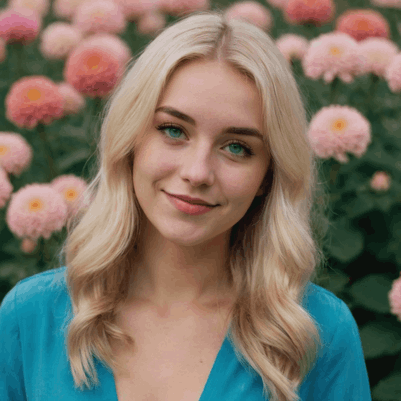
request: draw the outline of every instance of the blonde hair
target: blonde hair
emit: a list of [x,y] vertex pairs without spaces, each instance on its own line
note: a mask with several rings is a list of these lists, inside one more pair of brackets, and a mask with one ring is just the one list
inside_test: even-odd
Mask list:
[[196,12],[179,20],[159,33],[127,70],[105,106],[98,151],[97,173],[88,186],[85,197],[91,200],[89,207],[67,223],[68,233],[59,256],[66,253],[67,283],[72,302],[74,316],[69,325],[67,338],[68,356],[75,385],[80,388],[99,383],[93,361],[93,355],[115,370],[120,368],[112,353],[111,339],[134,345],[134,340],[115,324],[115,311],[126,300],[133,259],[140,237],[143,213],[134,193],[132,163],[136,147],[151,126],[155,108],[171,76],[178,67],[191,60],[215,60],[227,62],[255,83],[263,101],[265,144],[271,155],[271,162],[264,180],[265,195],[256,198],[246,214],[232,229],[227,267],[238,298],[234,304],[230,332],[238,358],[249,363],[263,379],[264,392],[272,401],[299,400],[296,390],[315,362],[321,340],[313,320],[301,304],[309,280],[315,280],[324,259],[323,251],[315,237],[324,218],[325,193],[319,197],[318,167],[306,135],[307,122],[301,97],[290,67],[267,33],[250,23],[241,19],[226,20],[222,10]]

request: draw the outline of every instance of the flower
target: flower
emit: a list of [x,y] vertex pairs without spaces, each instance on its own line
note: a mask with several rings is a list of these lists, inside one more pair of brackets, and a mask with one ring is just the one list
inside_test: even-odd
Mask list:
[[64,106],[63,110],[64,116],[77,113],[84,108],[86,104],[85,99],[73,86],[66,82],[62,82],[58,84],[58,89],[64,100]]
[[389,176],[386,172],[382,171],[377,171],[373,176],[370,182],[370,184],[371,188],[377,191],[386,191],[389,189],[390,185],[390,181],[391,181]]
[[29,238],[24,238],[21,244],[20,249],[25,253],[32,253],[35,249],[37,245],[37,241]]
[[136,1],[128,0],[114,0],[114,3],[119,5],[124,13],[125,17],[128,21],[135,21],[143,17],[148,14],[156,13],[162,15],[162,13],[157,13],[158,9],[158,5],[159,1],[157,0],[134,0]]
[[10,197],[11,194],[13,190],[13,187],[9,180],[8,176],[5,170],[1,167],[0,168],[0,208],[3,208]]
[[291,24],[302,24],[311,23],[317,26],[320,26],[331,21],[333,19],[335,12],[335,3],[331,0],[288,0],[287,4],[284,10],[284,19]]
[[72,49],[77,46],[79,42],[81,42],[83,35],[81,31],[76,26],[63,22],[54,22],[46,27],[41,34],[41,40],[40,49],[45,58],[52,59],[65,59]]
[[7,9],[0,13],[0,37],[10,43],[16,42],[20,42],[23,44],[27,44],[33,41],[37,36],[41,28],[41,19],[38,13],[28,8],[24,8],[20,7],[20,8]]
[[302,60],[302,59],[306,53],[309,44],[308,40],[304,37],[299,35],[293,34],[284,34],[279,37],[276,41],[276,45],[280,51],[289,63],[293,59],[298,59]]
[[398,46],[393,42],[385,38],[371,37],[359,42],[359,47],[361,52],[366,56],[367,60],[366,73],[373,73],[379,76],[384,78],[386,69],[399,51]]
[[154,35],[165,27],[166,23],[166,18],[161,12],[155,11],[147,13],[137,21],[136,26],[137,26],[137,30],[140,34],[145,35]]
[[390,305],[391,313],[397,316],[397,318],[401,323],[401,272],[400,274],[400,278],[397,279],[393,281],[391,289],[389,293],[388,294],[389,303]]
[[369,37],[381,37],[388,38],[390,34],[390,30],[389,25],[385,18],[378,12],[370,9],[360,9],[356,10],[347,10],[340,16],[338,18],[336,22],[336,30],[348,34],[358,41],[364,40]]
[[31,163],[33,155],[33,149],[23,136],[17,133],[9,132],[0,132],[0,165],[7,173],[19,176],[23,171],[27,170]]
[[243,1],[232,4],[228,7],[225,12],[225,17],[229,20],[235,18],[244,19],[253,24],[266,31],[268,31],[272,28],[273,22],[273,18],[271,12],[266,8],[259,3],[255,1]]
[[90,206],[84,202],[83,195],[84,190],[88,187],[86,181],[74,175],[62,175],[53,180],[50,185],[54,189],[61,195],[66,203],[69,217],[76,214],[78,211],[84,207]]
[[38,123],[49,124],[55,119],[63,117],[63,98],[59,92],[57,85],[48,78],[44,76],[28,76],[20,79],[12,85],[10,91],[7,95],[5,100],[6,108],[6,118],[19,127],[31,129],[37,126]]
[[80,4],[87,0],[55,0],[53,4],[53,12],[57,17],[61,18],[65,18],[69,20],[71,20],[76,11],[76,10]]
[[10,231],[20,238],[28,237],[35,240],[41,237],[48,239],[54,231],[60,231],[65,224],[67,216],[67,206],[62,196],[48,184],[30,184],[22,188],[11,196],[11,200],[6,215],[6,221]]
[[348,106],[332,105],[321,109],[314,115],[309,124],[308,133],[309,140],[314,151],[319,158],[327,158],[332,157],[342,163],[348,163],[348,158],[346,152],[352,153],[357,157],[361,157],[366,151],[368,145],[371,141],[371,127],[369,121],[360,113],[355,109]]
[[178,15],[189,14],[196,11],[201,10],[206,10],[210,9],[210,1],[208,0],[159,0],[158,3],[158,8],[161,13],[172,15]]
[[111,0],[87,0],[78,6],[72,20],[74,25],[84,33],[96,33],[100,32],[117,33],[123,32],[126,28],[127,21],[126,21],[125,16],[121,8]]
[[83,43],[73,50],[70,54],[66,62],[64,69],[64,78],[69,83],[79,92],[90,97],[105,97],[112,91],[121,76],[120,73],[120,64],[116,55],[104,49],[94,45]]
[[302,62],[303,69],[306,76],[315,80],[322,77],[326,83],[331,83],[336,75],[344,82],[349,83],[353,81],[355,75],[362,75],[366,69],[367,61],[366,57],[362,54],[355,39],[344,33],[338,32],[331,32],[329,33],[320,35],[311,41]]
[[43,17],[48,14],[50,4],[49,0],[9,0],[8,3],[8,8],[20,8],[18,7],[28,8],[38,13],[40,17]]
[[384,76],[387,82],[389,87],[392,92],[397,93],[401,91],[401,54],[397,54],[396,57],[395,55],[385,71]]

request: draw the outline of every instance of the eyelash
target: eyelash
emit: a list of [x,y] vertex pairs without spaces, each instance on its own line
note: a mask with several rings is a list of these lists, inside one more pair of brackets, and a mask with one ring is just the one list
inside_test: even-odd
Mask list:
[[[228,146],[232,144],[238,144],[242,146],[245,152],[243,156],[232,154],[235,157],[240,159],[244,159],[252,157],[254,153],[251,147],[242,142],[237,140],[234,140],[230,142],[225,146]],[[160,131],[161,131],[164,136],[166,136],[166,134],[162,131],[167,128],[171,128],[176,129],[184,133],[184,130],[180,127],[174,124],[170,123],[166,123],[160,125],[155,128]],[[168,137],[168,139],[178,140],[180,139],[176,138]]]

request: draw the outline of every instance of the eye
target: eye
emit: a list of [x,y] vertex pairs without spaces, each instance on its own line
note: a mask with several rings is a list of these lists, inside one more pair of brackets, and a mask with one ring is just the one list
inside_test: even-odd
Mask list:
[[[245,143],[241,141],[237,140],[231,140],[225,147],[231,146],[231,150],[235,151],[243,149],[244,154],[230,153],[234,156],[240,159],[251,158],[254,154],[254,153],[251,147]],[[163,133],[162,134],[168,138],[175,140],[179,140],[179,136],[184,133],[183,129],[175,124],[170,123],[166,123],[160,125],[155,128]],[[168,130],[173,133],[171,135],[165,132]]]

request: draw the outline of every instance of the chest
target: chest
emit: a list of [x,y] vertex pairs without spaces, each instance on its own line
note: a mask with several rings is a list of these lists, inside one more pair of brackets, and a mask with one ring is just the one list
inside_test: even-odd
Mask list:
[[199,401],[225,337],[228,325],[219,317],[202,317],[190,315],[174,315],[166,319],[160,319],[148,314],[139,311],[120,317],[120,326],[135,339],[135,345],[129,348],[120,344],[113,344],[114,356],[123,369],[114,373],[118,401]]

